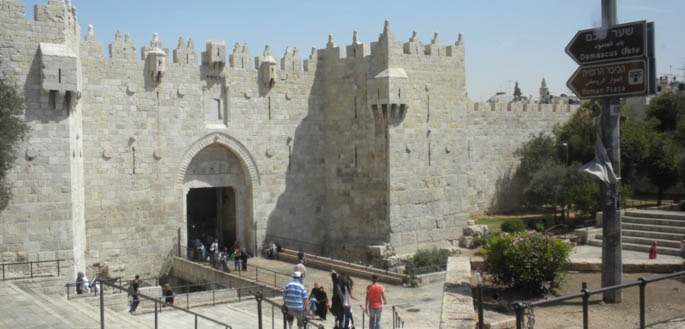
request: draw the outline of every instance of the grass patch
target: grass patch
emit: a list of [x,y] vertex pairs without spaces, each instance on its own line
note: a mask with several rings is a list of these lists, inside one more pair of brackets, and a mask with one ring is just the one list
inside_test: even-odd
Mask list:
[[501,232],[501,224],[506,221],[511,220],[520,221],[527,227],[531,228],[535,226],[535,223],[541,223],[544,227],[545,221],[543,215],[536,215],[532,216],[531,215],[527,216],[485,216],[476,218],[475,223],[478,225],[488,225],[488,231],[492,233],[497,233]]

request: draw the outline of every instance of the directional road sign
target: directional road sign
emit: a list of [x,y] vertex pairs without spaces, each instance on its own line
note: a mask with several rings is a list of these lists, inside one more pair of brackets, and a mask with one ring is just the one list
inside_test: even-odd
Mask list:
[[647,25],[646,21],[639,21],[625,24],[615,25],[611,27],[591,29],[578,31],[565,49],[566,53],[576,61],[579,65],[614,61],[645,57],[647,54]]
[[640,59],[594,65],[585,65],[579,67],[567,82],[567,86],[581,99],[592,98],[613,97],[635,95],[643,95],[647,93],[649,85],[649,72],[647,63],[645,59]]

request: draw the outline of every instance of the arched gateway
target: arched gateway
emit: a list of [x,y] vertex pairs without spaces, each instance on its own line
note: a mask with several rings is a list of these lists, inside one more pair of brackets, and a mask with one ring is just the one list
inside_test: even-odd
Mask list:
[[260,183],[259,173],[253,159],[245,147],[233,137],[219,133],[213,133],[198,140],[185,153],[179,172],[179,182],[182,186],[183,217],[185,230],[184,239],[188,246],[193,245],[188,241],[198,238],[207,243],[209,239],[215,238],[219,240],[221,245],[231,246],[236,242],[254,252],[256,238],[254,229],[253,198],[253,188]]

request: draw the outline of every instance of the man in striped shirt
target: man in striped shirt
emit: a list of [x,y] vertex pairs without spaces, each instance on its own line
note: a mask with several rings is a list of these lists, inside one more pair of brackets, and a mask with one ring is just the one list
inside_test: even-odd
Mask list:
[[288,283],[283,290],[283,300],[288,312],[287,319],[289,324],[289,328],[292,329],[294,318],[297,318],[297,327],[301,329],[304,327],[305,314],[306,314],[308,305],[307,300],[308,297],[306,289],[302,282],[302,273],[298,271],[295,271],[293,276],[294,280]]

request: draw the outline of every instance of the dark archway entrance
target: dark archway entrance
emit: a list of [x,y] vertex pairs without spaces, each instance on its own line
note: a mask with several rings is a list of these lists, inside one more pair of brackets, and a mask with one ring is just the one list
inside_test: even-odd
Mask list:
[[[220,246],[232,247],[237,239],[236,210],[236,200],[235,189],[231,187],[211,187],[209,188],[191,188],[186,196],[187,214],[187,225],[188,239],[193,241],[199,239],[208,248],[211,243],[214,239],[218,240]],[[193,245],[192,241],[188,241],[189,246]]]

